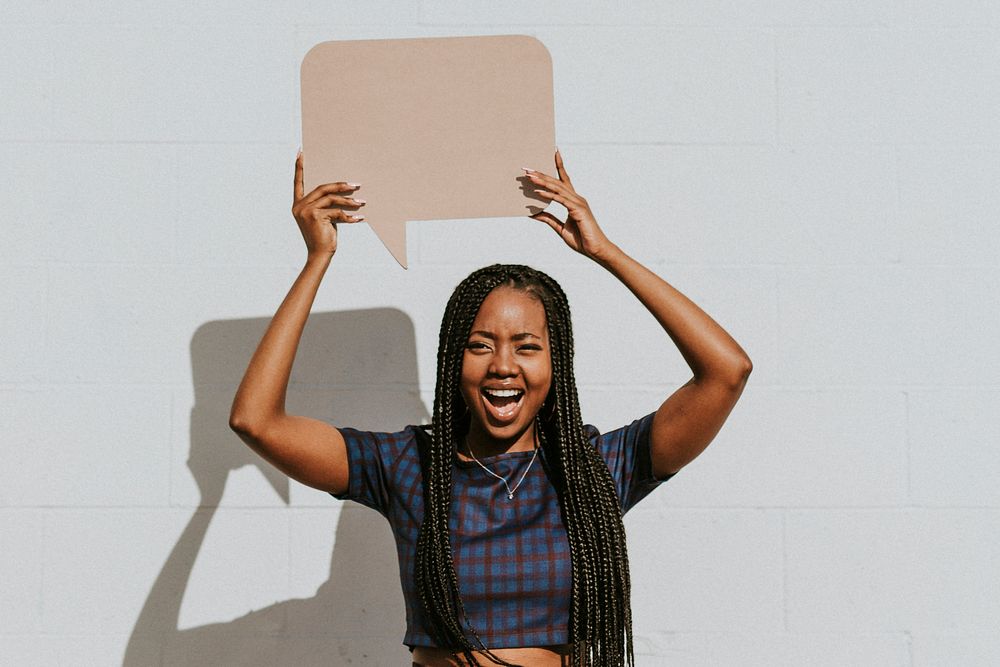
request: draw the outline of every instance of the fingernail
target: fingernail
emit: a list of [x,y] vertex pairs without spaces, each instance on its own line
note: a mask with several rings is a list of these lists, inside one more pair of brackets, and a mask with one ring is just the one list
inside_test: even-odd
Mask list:
[[302,147],[300,146],[299,145],[297,155],[301,155],[302,153]]
[[527,168],[528,167],[522,167],[523,170],[528,173],[535,173],[535,170]]
[[365,204],[366,202],[366,200],[360,199],[354,199],[354,201],[361,204]]
[[359,183],[347,183],[348,186],[354,188],[358,188],[362,185]]
[[361,220],[365,218],[365,216],[363,215],[355,215],[357,216],[352,216],[356,219]]
[[555,147],[555,152],[558,153],[559,151],[558,146]]

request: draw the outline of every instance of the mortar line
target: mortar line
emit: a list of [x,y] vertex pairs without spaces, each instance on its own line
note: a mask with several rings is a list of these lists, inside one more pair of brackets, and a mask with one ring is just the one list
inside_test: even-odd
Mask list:
[[789,633],[788,602],[788,567],[787,544],[787,522],[788,508],[783,508],[781,514],[782,568],[782,626],[785,633]]

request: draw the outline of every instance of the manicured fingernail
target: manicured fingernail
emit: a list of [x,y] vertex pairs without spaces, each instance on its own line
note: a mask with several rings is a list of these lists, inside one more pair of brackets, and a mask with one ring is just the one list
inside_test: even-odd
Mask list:
[[352,217],[356,218],[354,219],[361,220],[365,218],[365,216],[363,215],[357,215]]
[[298,148],[298,153],[296,154],[301,155],[302,153],[302,148],[300,145]]
[[535,173],[535,170],[527,168],[528,167],[522,167],[523,170],[528,173]]
[[353,198],[353,200],[358,203],[363,204],[367,203],[366,202],[366,200]]
[[555,152],[558,153],[559,151],[558,146],[555,147]]
[[359,183],[347,183],[348,186],[354,188],[358,188],[362,185]]

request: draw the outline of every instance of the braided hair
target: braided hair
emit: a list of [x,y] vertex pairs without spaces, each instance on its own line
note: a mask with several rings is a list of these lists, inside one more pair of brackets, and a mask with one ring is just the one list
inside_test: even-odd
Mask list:
[[569,638],[573,648],[571,664],[575,667],[634,664],[630,600],[630,577],[621,507],[608,466],[584,432],[573,370],[573,341],[568,301],[560,285],[545,273],[522,265],[495,265],[476,270],[457,286],[448,302],[440,329],[436,389],[431,431],[419,440],[424,490],[424,515],[416,543],[415,584],[431,626],[429,631],[439,646],[457,648],[469,664],[480,665],[472,651],[482,651],[494,664],[511,665],[490,651],[466,619],[449,538],[449,516],[452,497],[452,460],[469,427],[460,387],[463,356],[472,324],[486,295],[501,285],[525,291],[543,303],[549,333],[553,379],[551,390],[540,412],[551,418],[536,416],[535,427],[552,482],[556,490],[571,553],[572,583]]

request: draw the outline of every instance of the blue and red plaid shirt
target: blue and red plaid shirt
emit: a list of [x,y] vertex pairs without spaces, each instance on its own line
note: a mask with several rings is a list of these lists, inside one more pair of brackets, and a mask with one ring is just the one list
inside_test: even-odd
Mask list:
[[[453,493],[449,528],[454,562],[467,619],[488,648],[502,648],[566,644],[569,640],[569,618],[572,580],[569,543],[560,513],[557,494],[539,461],[531,468],[511,500],[503,484],[473,463],[454,456]],[[337,498],[353,500],[375,509],[390,521],[397,548],[401,583],[405,601],[407,628],[403,643],[409,646],[434,646],[414,581],[415,548],[423,513],[422,481],[415,426],[393,433],[370,432],[340,427],[346,442],[349,461],[349,488],[345,494],[330,494]],[[601,435],[593,425],[585,425],[586,433],[607,463],[616,486],[623,514],[669,477],[655,480],[650,466],[649,435],[653,413],[626,426]],[[533,451],[504,453],[479,460],[514,485],[533,456]]]

